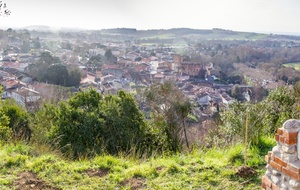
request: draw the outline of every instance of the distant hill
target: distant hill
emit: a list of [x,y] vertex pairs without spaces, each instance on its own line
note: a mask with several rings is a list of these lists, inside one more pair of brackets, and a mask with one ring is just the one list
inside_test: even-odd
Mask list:
[[44,32],[49,31],[80,31],[84,30],[80,28],[75,28],[59,27],[54,27],[43,25],[30,25],[32,26],[28,26],[19,28],[20,29],[25,29],[31,31],[35,30],[36,31],[46,31]]
[[132,28],[117,28],[113,29],[107,29],[99,30],[100,33],[107,35],[122,35],[134,37],[141,40],[149,40],[153,39],[168,40],[182,38],[186,40],[190,38],[194,40],[249,40],[270,39],[279,39],[296,40],[300,40],[300,36],[294,35],[284,35],[270,34],[250,32],[242,32],[222,29],[218,28],[208,29],[201,29],[183,28],[161,29],[139,30]]
[[37,25],[33,26],[27,26],[20,29],[26,29],[32,31],[41,31],[45,32],[47,31],[51,32],[55,31],[66,32],[86,32],[90,33],[91,31],[95,32],[99,35],[115,38],[118,36],[125,40],[128,39],[132,40],[133,39],[137,40],[142,43],[170,43],[174,44],[174,40],[176,41],[175,43],[186,43],[191,41],[208,40],[262,40],[266,39],[270,40],[274,39],[293,40],[300,40],[300,36],[294,35],[271,34],[250,32],[243,32],[221,29],[222,28],[204,29],[181,28],[161,29],[138,30],[134,28],[118,28],[95,30],[86,30],[78,28],[58,28],[41,25]]
[[33,26],[28,26],[20,28],[21,29],[33,30],[42,31],[51,31],[52,30],[51,27],[44,25],[31,25]]

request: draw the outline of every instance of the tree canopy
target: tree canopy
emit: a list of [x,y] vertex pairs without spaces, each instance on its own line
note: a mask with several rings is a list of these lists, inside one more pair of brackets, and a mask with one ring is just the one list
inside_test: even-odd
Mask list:
[[92,89],[88,90],[90,91],[78,93],[66,102],[61,102],[58,108],[46,109],[42,110],[42,112],[47,112],[50,114],[39,114],[42,115],[53,115],[51,121],[53,124],[49,132],[49,140],[55,144],[65,153],[71,153],[74,157],[78,157],[82,155],[91,155],[106,152],[112,154],[116,154],[120,152],[128,152],[135,148],[139,151],[143,152],[148,150],[147,147],[151,145],[151,141],[147,139],[149,131],[149,127],[143,116],[138,109],[131,95],[120,90],[117,95],[110,95],[104,96]]
[[81,78],[81,74],[80,69],[69,66],[66,65],[61,63],[60,59],[57,57],[52,56],[49,52],[42,52],[38,60],[34,63],[28,66],[27,71],[28,74],[32,77],[38,81],[45,82],[52,84],[66,86],[78,86],[80,82]]
[[[31,130],[29,127],[30,114],[27,112],[21,107],[13,100],[11,99],[7,99],[9,100],[3,100],[5,101],[0,100],[0,141],[8,141],[9,139],[18,140],[27,140],[29,143],[31,136]],[[0,85],[0,93],[2,93],[2,88]]]

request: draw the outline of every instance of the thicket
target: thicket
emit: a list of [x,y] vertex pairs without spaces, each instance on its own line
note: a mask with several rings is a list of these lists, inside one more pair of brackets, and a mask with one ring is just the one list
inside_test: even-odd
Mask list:
[[[51,104],[45,104],[38,112],[29,114],[10,99],[1,101],[0,114],[0,134],[2,142],[23,140],[27,142],[49,146],[69,157],[76,158],[84,156],[93,156],[99,154],[129,154],[143,156],[165,153],[173,153],[182,151],[185,147],[190,148],[189,140],[186,134],[189,129],[187,122],[192,112],[193,107],[172,81],[161,84],[155,84],[148,88],[143,95],[144,106],[150,116],[146,119],[138,107],[131,94],[121,91],[116,95],[103,95],[92,89],[88,91],[80,91],[68,100],[61,102],[57,105]],[[271,92],[267,98],[257,103],[247,103],[235,102],[226,110],[213,115],[216,127],[211,129],[207,136],[200,137],[199,141],[203,148],[206,141],[210,143],[208,147],[225,146],[243,142],[246,133],[245,128],[247,121],[249,126],[248,136],[250,144],[255,147],[263,146],[262,140],[264,136],[272,136],[285,120],[299,117],[299,83],[292,88],[286,87],[277,89]]]
[[13,141],[24,140],[28,142],[30,141],[31,134],[30,123],[30,116],[28,112],[27,112],[18,105],[12,100],[7,100],[5,101],[0,101],[0,136],[2,141]]
[[7,141],[11,140],[11,136],[14,140],[25,140],[28,142],[50,146],[70,157],[77,158],[84,156],[91,156],[106,153],[115,155],[118,154],[134,154],[143,156],[181,151],[185,144],[189,147],[186,131],[186,121],[193,107],[180,91],[174,82],[169,81],[163,84],[155,84],[148,89],[143,96],[149,113],[150,118],[146,119],[143,114],[139,109],[132,95],[123,91],[119,91],[117,95],[103,95],[92,89],[85,91],[80,91],[72,97],[66,101],[62,101],[58,105],[46,103],[36,112],[30,114],[13,102],[13,100],[5,100],[1,102],[1,139]]
[[151,117],[150,121],[152,128],[156,130],[155,136],[159,138],[158,141],[161,147],[165,147],[162,149],[168,150],[172,152],[177,152],[182,150],[184,142],[189,149],[189,145],[187,137],[187,131],[186,122],[188,117],[192,110],[192,105],[190,102],[176,85],[173,81],[165,81],[167,82],[152,84],[149,88],[145,90],[144,95],[146,104],[150,109]]
[[[114,154],[121,153],[127,153],[133,151],[139,151],[145,154],[151,147],[152,143],[149,137],[150,133],[150,128],[143,115],[138,109],[131,95],[120,90],[117,95],[108,95],[104,96],[94,90],[90,89],[88,92],[81,91],[67,101],[61,103],[56,107],[52,105],[45,105],[35,116],[36,125],[35,129],[37,134],[42,134],[48,141],[52,146],[56,147],[64,153],[73,157],[88,156],[105,153]],[[45,126],[45,122],[39,123],[40,120],[48,122]]]
[[[214,131],[216,135],[220,136],[225,141],[218,141],[222,143],[229,144],[239,142],[243,142],[245,138],[246,132],[246,121],[248,124],[248,133],[249,143],[253,146],[260,146],[261,144],[262,137],[270,135],[271,136],[276,133],[277,128],[281,127],[284,122],[289,119],[295,118],[299,118],[299,98],[296,93],[299,89],[295,86],[294,88],[286,87],[282,87],[272,91],[270,93],[263,101],[256,103],[243,103],[236,101],[231,104],[228,109],[221,114],[219,119],[220,125],[219,123],[220,130]],[[221,144],[216,143],[217,146]],[[210,142],[214,143],[213,141]]]

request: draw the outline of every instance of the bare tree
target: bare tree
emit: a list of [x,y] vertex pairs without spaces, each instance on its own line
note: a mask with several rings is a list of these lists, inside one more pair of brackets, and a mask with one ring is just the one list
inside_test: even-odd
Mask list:
[[6,3],[2,1],[0,1],[0,16],[8,16],[12,13],[11,12],[7,7]]

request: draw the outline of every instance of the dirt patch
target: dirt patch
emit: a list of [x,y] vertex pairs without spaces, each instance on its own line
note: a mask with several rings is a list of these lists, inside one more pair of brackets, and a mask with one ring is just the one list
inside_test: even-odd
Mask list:
[[256,171],[251,167],[245,166],[240,166],[238,169],[237,167],[236,174],[237,175],[241,177],[246,178],[256,175]]
[[87,175],[90,177],[103,177],[107,175],[108,175],[109,171],[109,169],[96,169],[98,170],[94,169],[90,169],[86,171]]
[[134,178],[127,179],[121,182],[122,187],[123,186],[127,186],[129,185],[132,187],[130,188],[134,190],[138,189],[142,189],[145,188],[145,179],[141,178],[140,178],[132,177]]
[[44,181],[37,178],[37,175],[31,172],[26,172],[26,171],[18,174],[18,178],[14,181],[13,185],[15,186],[17,190],[59,190],[59,188],[53,187],[49,185]]
[[155,168],[157,172],[160,172],[166,167],[160,166],[156,168]]

